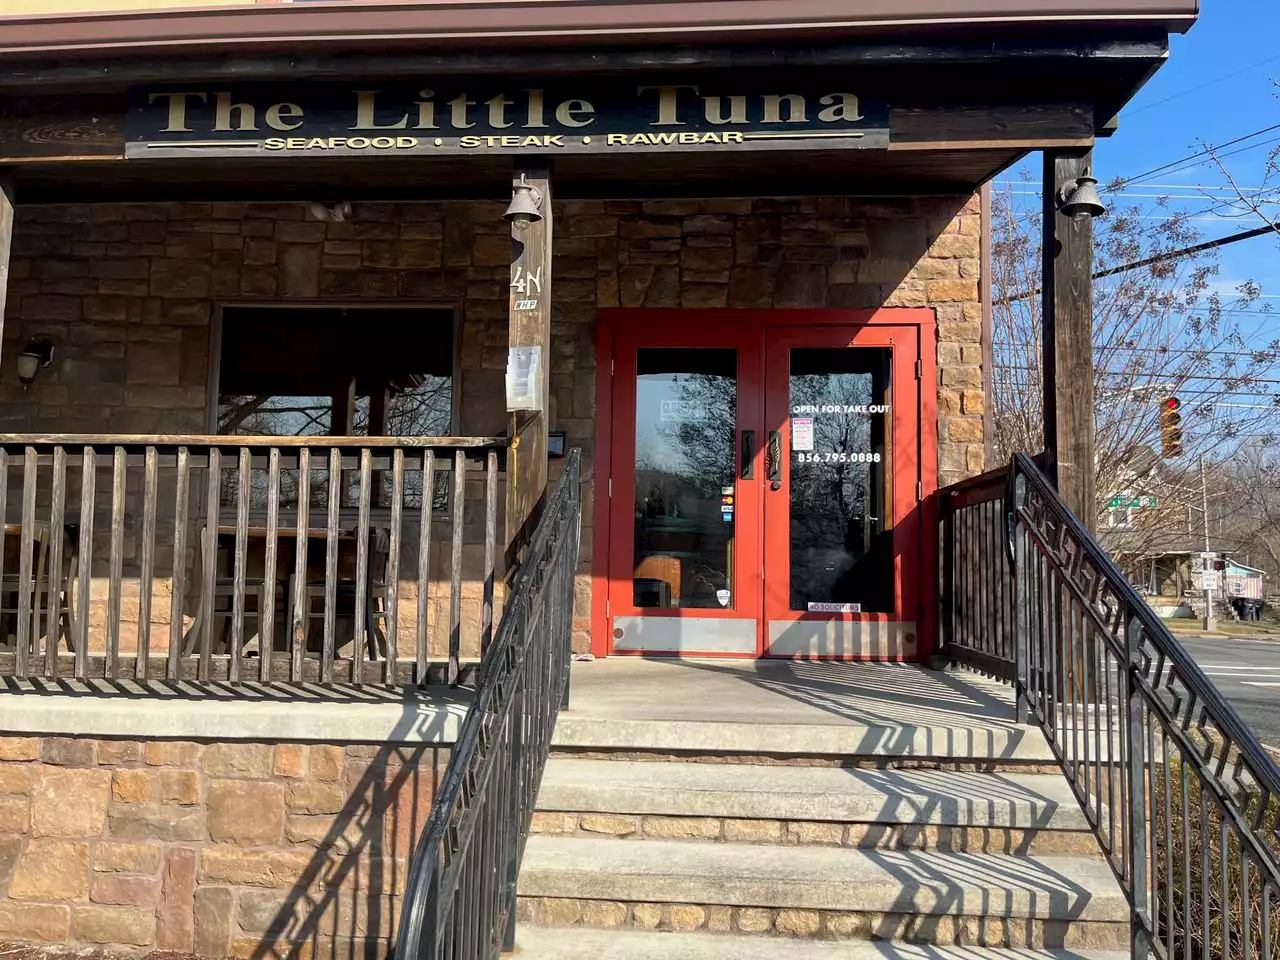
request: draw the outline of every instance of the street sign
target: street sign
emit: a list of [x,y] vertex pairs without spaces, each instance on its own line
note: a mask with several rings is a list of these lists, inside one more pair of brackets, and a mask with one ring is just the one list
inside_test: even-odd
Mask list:
[[1203,579],[1203,587],[1207,590],[1216,590],[1220,588],[1221,583],[1221,579],[1219,571],[1213,570],[1207,570],[1202,573]]
[[1158,499],[1156,495],[1133,495],[1119,494],[1113,496],[1108,505],[1108,509],[1155,509],[1158,505]]

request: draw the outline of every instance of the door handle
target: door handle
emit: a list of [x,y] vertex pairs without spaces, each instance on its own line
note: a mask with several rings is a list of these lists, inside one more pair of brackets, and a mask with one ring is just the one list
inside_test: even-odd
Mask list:
[[772,490],[777,492],[782,487],[781,479],[782,443],[780,431],[775,430],[770,432],[768,446],[766,454],[766,474]]
[[755,439],[753,430],[742,430],[741,434],[740,447],[740,478],[744,480],[751,480],[754,476],[754,447]]

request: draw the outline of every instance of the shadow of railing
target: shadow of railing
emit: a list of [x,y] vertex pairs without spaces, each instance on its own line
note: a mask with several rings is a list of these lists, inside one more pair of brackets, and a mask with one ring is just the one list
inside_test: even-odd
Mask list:
[[[393,945],[409,858],[429,815],[437,784],[447,764],[449,747],[439,741],[445,736],[446,711],[427,708],[423,701],[405,697],[402,717],[384,744],[348,748],[341,784],[346,800],[339,811],[316,810],[330,822],[322,834],[312,837],[299,825],[289,838],[313,846],[285,896],[264,903],[262,931],[242,930],[243,935],[260,939],[249,955],[254,959],[289,956],[344,958],[386,956]],[[363,762],[368,762],[357,774],[351,771],[353,757]]]

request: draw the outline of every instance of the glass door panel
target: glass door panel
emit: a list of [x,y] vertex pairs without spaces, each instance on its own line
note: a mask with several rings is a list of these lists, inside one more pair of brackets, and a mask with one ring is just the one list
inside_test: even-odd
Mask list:
[[793,347],[789,362],[790,445],[789,496],[790,610],[810,612],[890,612],[894,611],[892,521],[892,491],[889,482],[889,392],[890,350],[881,348],[835,350]]
[[775,329],[766,336],[765,419],[769,430],[764,497],[764,640],[766,653],[771,656],[870,659],[914,658],[917,639],[920,385],[916,375],[918,351],[917,335],[902,329],[831,327]]
[[735,439],[737,435],[737,350],[710,348],[642,348],[637,351],[634,474],[633,604],[641,609],[726,609],[734,606],[733,583],[735,535]]

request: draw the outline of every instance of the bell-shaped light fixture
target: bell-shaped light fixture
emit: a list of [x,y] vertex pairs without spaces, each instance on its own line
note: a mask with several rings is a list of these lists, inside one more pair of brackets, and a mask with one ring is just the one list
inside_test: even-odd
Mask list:
[[540,210],[542,199],[541,191],[527,182],[526,175],[522,173],[519,182],[513,184],[511,201],[503,217],[517,229],[526,229],[528,224],[542,220]]
[[1086,216],[1092,218],[1105,214],[1106,208],[1101,201],[1097,188],[1097,179],[1090,176],[1082,176],[1064,183],[1060,193],[1060,208],[1063,214],[1070,217]]
[[42,338],[32,338],[25,346],[17,358],[17,369],[20,382],[26,387],[33,383],[39,370],[51,363],[54,355],[54,344],[50,340]]
[[348,202],[343,202],[329,206],[320,202],[312,202],[307,205],[308,213],[316,220],[323,222],[344,222],[350,219],[352,215],[352,205]]

